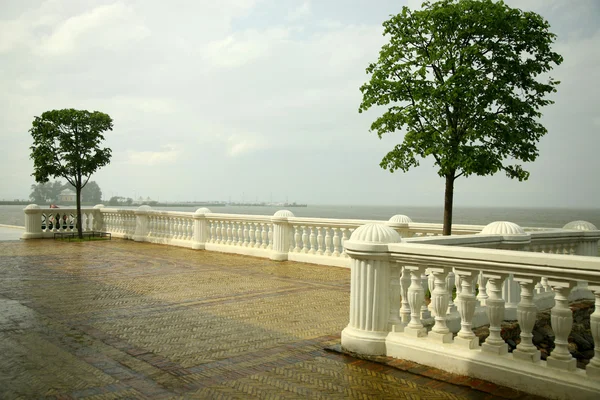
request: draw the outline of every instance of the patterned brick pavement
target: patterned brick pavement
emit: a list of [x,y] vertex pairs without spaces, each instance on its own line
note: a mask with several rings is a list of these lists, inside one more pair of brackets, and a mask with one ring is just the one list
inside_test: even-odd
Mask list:
[[[350,275],[348,270],[289,262],[278,263],[267,260],[116,240],[78,243],[32,240],[17,242],[0,242],[0,398],[115,399],[228,398],[239,399],[255,398],[492,399],[493,395],[403,371],[418,367],[388,360],[376,363],[326,351],[325,347],[339,343],[339,334],[347,323]],[[505,394],[511,398],[527,398],[509,390]],[[421,374],[435,377],[436,372],[425,369]],[[456,379],[439,374],[447,382]]]

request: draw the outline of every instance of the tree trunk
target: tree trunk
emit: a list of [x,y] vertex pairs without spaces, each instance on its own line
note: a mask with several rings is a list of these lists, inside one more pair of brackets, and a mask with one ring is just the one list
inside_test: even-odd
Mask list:
[[452,223],[453,201],[454,182],[455,178],[455,171],[450,174],[446,175],[445,193],[444,210],[443,231],[443,235],[451,235]]
[[81,181],[80,179],[76,181],[76,199],[77,213],[76,228],[78,232],[78,238],[83,239],[82,223],[81,214]]

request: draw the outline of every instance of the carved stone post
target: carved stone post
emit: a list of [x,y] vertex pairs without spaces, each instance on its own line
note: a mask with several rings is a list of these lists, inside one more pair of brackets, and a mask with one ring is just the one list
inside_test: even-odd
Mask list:
[[547,363],[548,367],[572,371],[576,370],[576,360],[570,353],[568,349],[568,337],[571,331],[573,323],[573,315],[572,311],[569,307],[568,300],[569,293],[576,283],[572,281],[554,280],[549,278],[548,282],[555,292],[555,305],[551,311],[551,325],[555,335],[555,347],[551,354],[547,359]]
[[406,327],[404,332],[410,336],[423,337],[427,335],[427,330],[423,325],[421,319],[421,310],[424,300],[424,290],[421,281],[421,277],[425,269],[425,266],[405,266],[405,270],[410,271],[411,281],[407,295],[411,311],[411,317],[410,321]]
[[42,228],[40,207],[35,204],[31,204],[24,208],[25,218],[25,230],[21,238],[24,239],[29,239],[42,238]]
[[488,337],[482,346],[482,351],[491,352],[500,355],[508,354],[508,346],[501,337],[501,324],[504,319],[504,309],[505,301],[502,297],[502,286],[508,274],[494,274],[483,272],[488,279],[488,285],[490,293],[486,303],[486,309],[490,325],[489,329],[490,333]]
[[447,267],[434,267],[429,269],[431,274],[434,276],[434,288],[431,292],[431,302],[435,317],[435,323],[432,329],[428,334],[428,338],[435,341],[445,343],[452,343],[452,333],[447,326],[447,319],[446,312],[448,308],[450,294],[447,289],[447,277],[452,268]]
[[210,236],[210,224],[205,215],[211,213],[211,210],[207,208],[200,208],[196,210],[193,217],[194,221],[193,240],[192,249],[200,250],[201,249],[205,249],[205,245],[208,240]]
[[541,353],[532,342],[532,331],[536,322],[537,312],[537,307],[533,301],[534,288],[536,284],[536,278],[515,275],[514,280],[521,286],[520,295],[520,302],[517,307],[517,317],[521,331],[520,337],[522,341],[513,352],[513,358],[534,362],[540,361]]
[[[424,297],[429,289],[430,293],[430,295],[433,290],[433,285],[429,287],[429,283],[428,276],[425,274],[426,270],[424,270],[421,276],[421,283],[423,287],[424,295]],[[426,320],[430,319],[432,315],[428,307],[424,301],[421,307],[421,320]],[[425,296],[424,299],[425,301]]]
[[388,249],[388,243],[395,243],[400,242],[401,238],[396,231],[382,224],[367,224],[356,229],[345,243],[346,251],[351,260],[350,320],[348,326],[342,331],[341,338],[342,347],[353,352],[371,355],[384,355],[386,351],[385,340],[387,336],[390,307],[390,265]]
[[[288,217],[294,217],[293,212],[286,210],[280,210],[275,213],[271,220],[274,227],[274,231],[272,237],[272,250],[270,258],[271,260],[280,261],[284,261],[288,259],[292,232],[288,223]],[[263,247],[265,243],[265,238],[263,238]]]
[[480,273],[477,271],[462,270],[458,269],[455,271],[459,279],[459,284],[457,288],[458,293],[456,301],[461,318],[461,329],[453,340],[456,344],[469,349],[475,349],[479,348],[479,339],[472,330],[472,322],[477,304],[477,300],[474,293],[474,283],[478,280]]
[[413,222],[408,216],[399,214],[390,218],[385,224],[395,230],[401,237],[406,238],[410,237],[410,229],[409,224]]
[[401,309],[400,313],[402,322],[405,327],[409,323],[411,314],[410,305],[408,301],[408,289],[411,283],[410,271],[405,268],[402,268],[402,273],[400,281],[401,289]]
[[590,317],[590,329],[594,342],[594,356],[586,367],[586,372],[589,377],[600,378],[600,285],[595,285],[588,288],[593,291],[595,296],[595,309],[593,313]]
[[450,295],[447,310],[447,314],[454,313],[457,309],[452,298],[455,285],[456,285],[456,279],[455,275],[453,271],[450,271],[448,274],[446,279],[447,283],[447,289]]
[[93,207],[93,223],[92,230],[94,231],[98,231],[102,232],[106,230],[105,228],[104,217],[102,211],[101,213],[101,209],[105,207],[103,204],[98,204]]
[[578,220],[566,224],[563,229],[575,230],[582,231],[583,237],[576,249],[576,255],[594,256],[598,256],[599,252],[598,244],[599,246],[600,233],[595,225],[589,222]]
[[152,210],[150,206],[146,205],[141,205],[135,212],[135,229],[133,237],[133,241],[147,241],[148,229],[148,212]]

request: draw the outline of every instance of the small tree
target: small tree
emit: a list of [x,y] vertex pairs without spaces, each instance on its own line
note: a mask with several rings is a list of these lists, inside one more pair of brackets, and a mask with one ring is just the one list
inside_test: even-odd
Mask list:
[[445,178],[444,235],[451,234],[454,182],[459,176],[492,175],[502,170],[511,178],[527,180],[530,174],[514,161],[532,162],[538,157],[537,142],[547,131],[538,121],[541,107],[553,103],[545,95],[556,91],[555,87],[559,82],[549,78],[544,82],[535,79],[562,62],[562,56],[550,50],[556,36],[549,32],[549,23],[538,14],[510,8],[501,1],[483,0],[443,0],[433,3],[425,2],[417,12],[403,6],[402,12],[383,23],[385,35],[390,35],[390,42],[382,47],[377,62],[369,65],[366,71],[373,76],[360,88],[364,98],[358,112],[366,111],[373,106],[389,105],[389,109],[372,123],[371,130],[381,135],[405,128],[404,140],[384,157],[379,166],[392,172],[399,169],[405,172],[419,164],[418,158],[433,157],[440,176]]
[[109,115],[97,111],[91,112],[84,110],[64,109],[44,112],[41,117],[35,117],[30,132],[33,138],[30,157],[34,160],[34,175],[36,182],[42,183],[48,182],[49,177],[63,177],[75,188],[77,209],[77,228],[80,239],[82,238],[81,209],[81,190],[87,183],[94,172],[101,167],[109,163],[111,155],[111,148],[100,148],[100,143],[104,140],[103,131],[112,130],[113,122]]

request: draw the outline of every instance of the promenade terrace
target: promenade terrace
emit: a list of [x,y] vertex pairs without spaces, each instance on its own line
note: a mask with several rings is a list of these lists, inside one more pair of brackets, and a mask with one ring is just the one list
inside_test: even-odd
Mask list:
[[[97,206],[82,213],[82,228],[88,237],[99,231],[108,232],[114,237],[203,251],[189,253],[189,259],[208,257],[207,252],[233,253],[287,262],[270,266],[275,275],[290,267],[291,279],[298,273],[301,284],[290,292],[291,299],[278,299],[277,287],[255,295],[266,308],[257,311],[239,302],[236,295],[225,296],[242,314],[223,315],[233,322],[242,343],[279,342],[272,331],[312,342],[318,348],[335,342],[341,327],[341,348],[365,357],[380,357],[397,364],[412,362],[457,374],[515,388],[528,393],[556,399],[597,399],[600,392],[600,260],[597,256],[600,231],[590,222],[574,221],[561,228],[523,228],[511,222],[500,221],[483,226],[453,226],[453,237],[440,237],[441,225],[416,223],[403,215],[394,215],[387,221],[341,220],[295,217],[291,211],[281,210],[271,216],[219,214],[203,208],[193,213],[159,211],[143,206],[136,210],[122,210]],[[148,339],[157,332],[150,320],[131,327],[133,317],[125,310],[123,333],[111,322],[99,330],[122,339],[131,334],[143,341],[138,353],[150,357],[174,346],[178,351],[165,360],[190,370],[180,375],[194,375],[201,357],[188,365],[175,358],[199,351],[195,343],[212,343],[204,353],[215,347],[227,355],[232,347],[227,338],[208,336],[207,341],[186,322],[180,323],[174,315],[170,324],[161,322],[158,331],[168,339],[163,343]],[[74,234],[73,209],[45,210],[32,204],[26,208],[24,239],[63,237]],[[303,298],[299,295],[312,285],[325,289],[328,285],[320,281],[330,266],[303,275],[290,261],[350,268],[350,285],[334,280],[340,296],[350,295],[344,313],[339,302],[316,291]],[[206,290],[217,290],[216,299],[225,295],[217,289],[223,280],[225,293],[246,292],[254,274],[244,261],[237,277],[241,286],[217,276],[228,271],[219,265],[202,276],[210,281]],[[136,294],[163,290],[185,304],[193,304],[204,285],[202,281],[169,290],[169,282],[176,277],[168,271],[160,284],[151,283],[152,289],[136,289],[138,278],[132,284]],[[596,304],[593,315],[574,315],[569,303],[576,300]],[[543,334],[549,342],[540,342],[535,320],[542,309],[552,316]],[[489,336],[477,337],[472,329],[488,325]],[[518,329],[509,340],[503,329],[507,322]],[[150,273],[163,265],[151,264],[143,273]],[[259,336],[246,325],[262,326]],[[86,270],[89,255],[85,254],[81,269]],[[112,275],[113,266],[98,260]],[[209,362],[220,360],[219,356],[209,356]],[[118,285],[120,274],[109,284]],[[258,286],[265,282],[259,272]],[[107,304],[110,310],[121,302]],[[199,331],[213,330],[212,324]]]
[[[496,396],[416,375],[386,366],[324,351],[324,347],[339,343],[341,330],[348,324],[350,270],[337,267],[316,266],[294,262],[278,262],[255,258],[115,239],[81,243],[46,240],[5,241],[0,244],[0,398],[78,398],[101,399],[130,398],[355,398],[492,399]],[[399,363],[405,368],[446,379],[451,376],[409,363]],[[487,385],[488,390],[515,395],[512,391]],[[482,385],[481,380],[471,380],[472,385]]]

